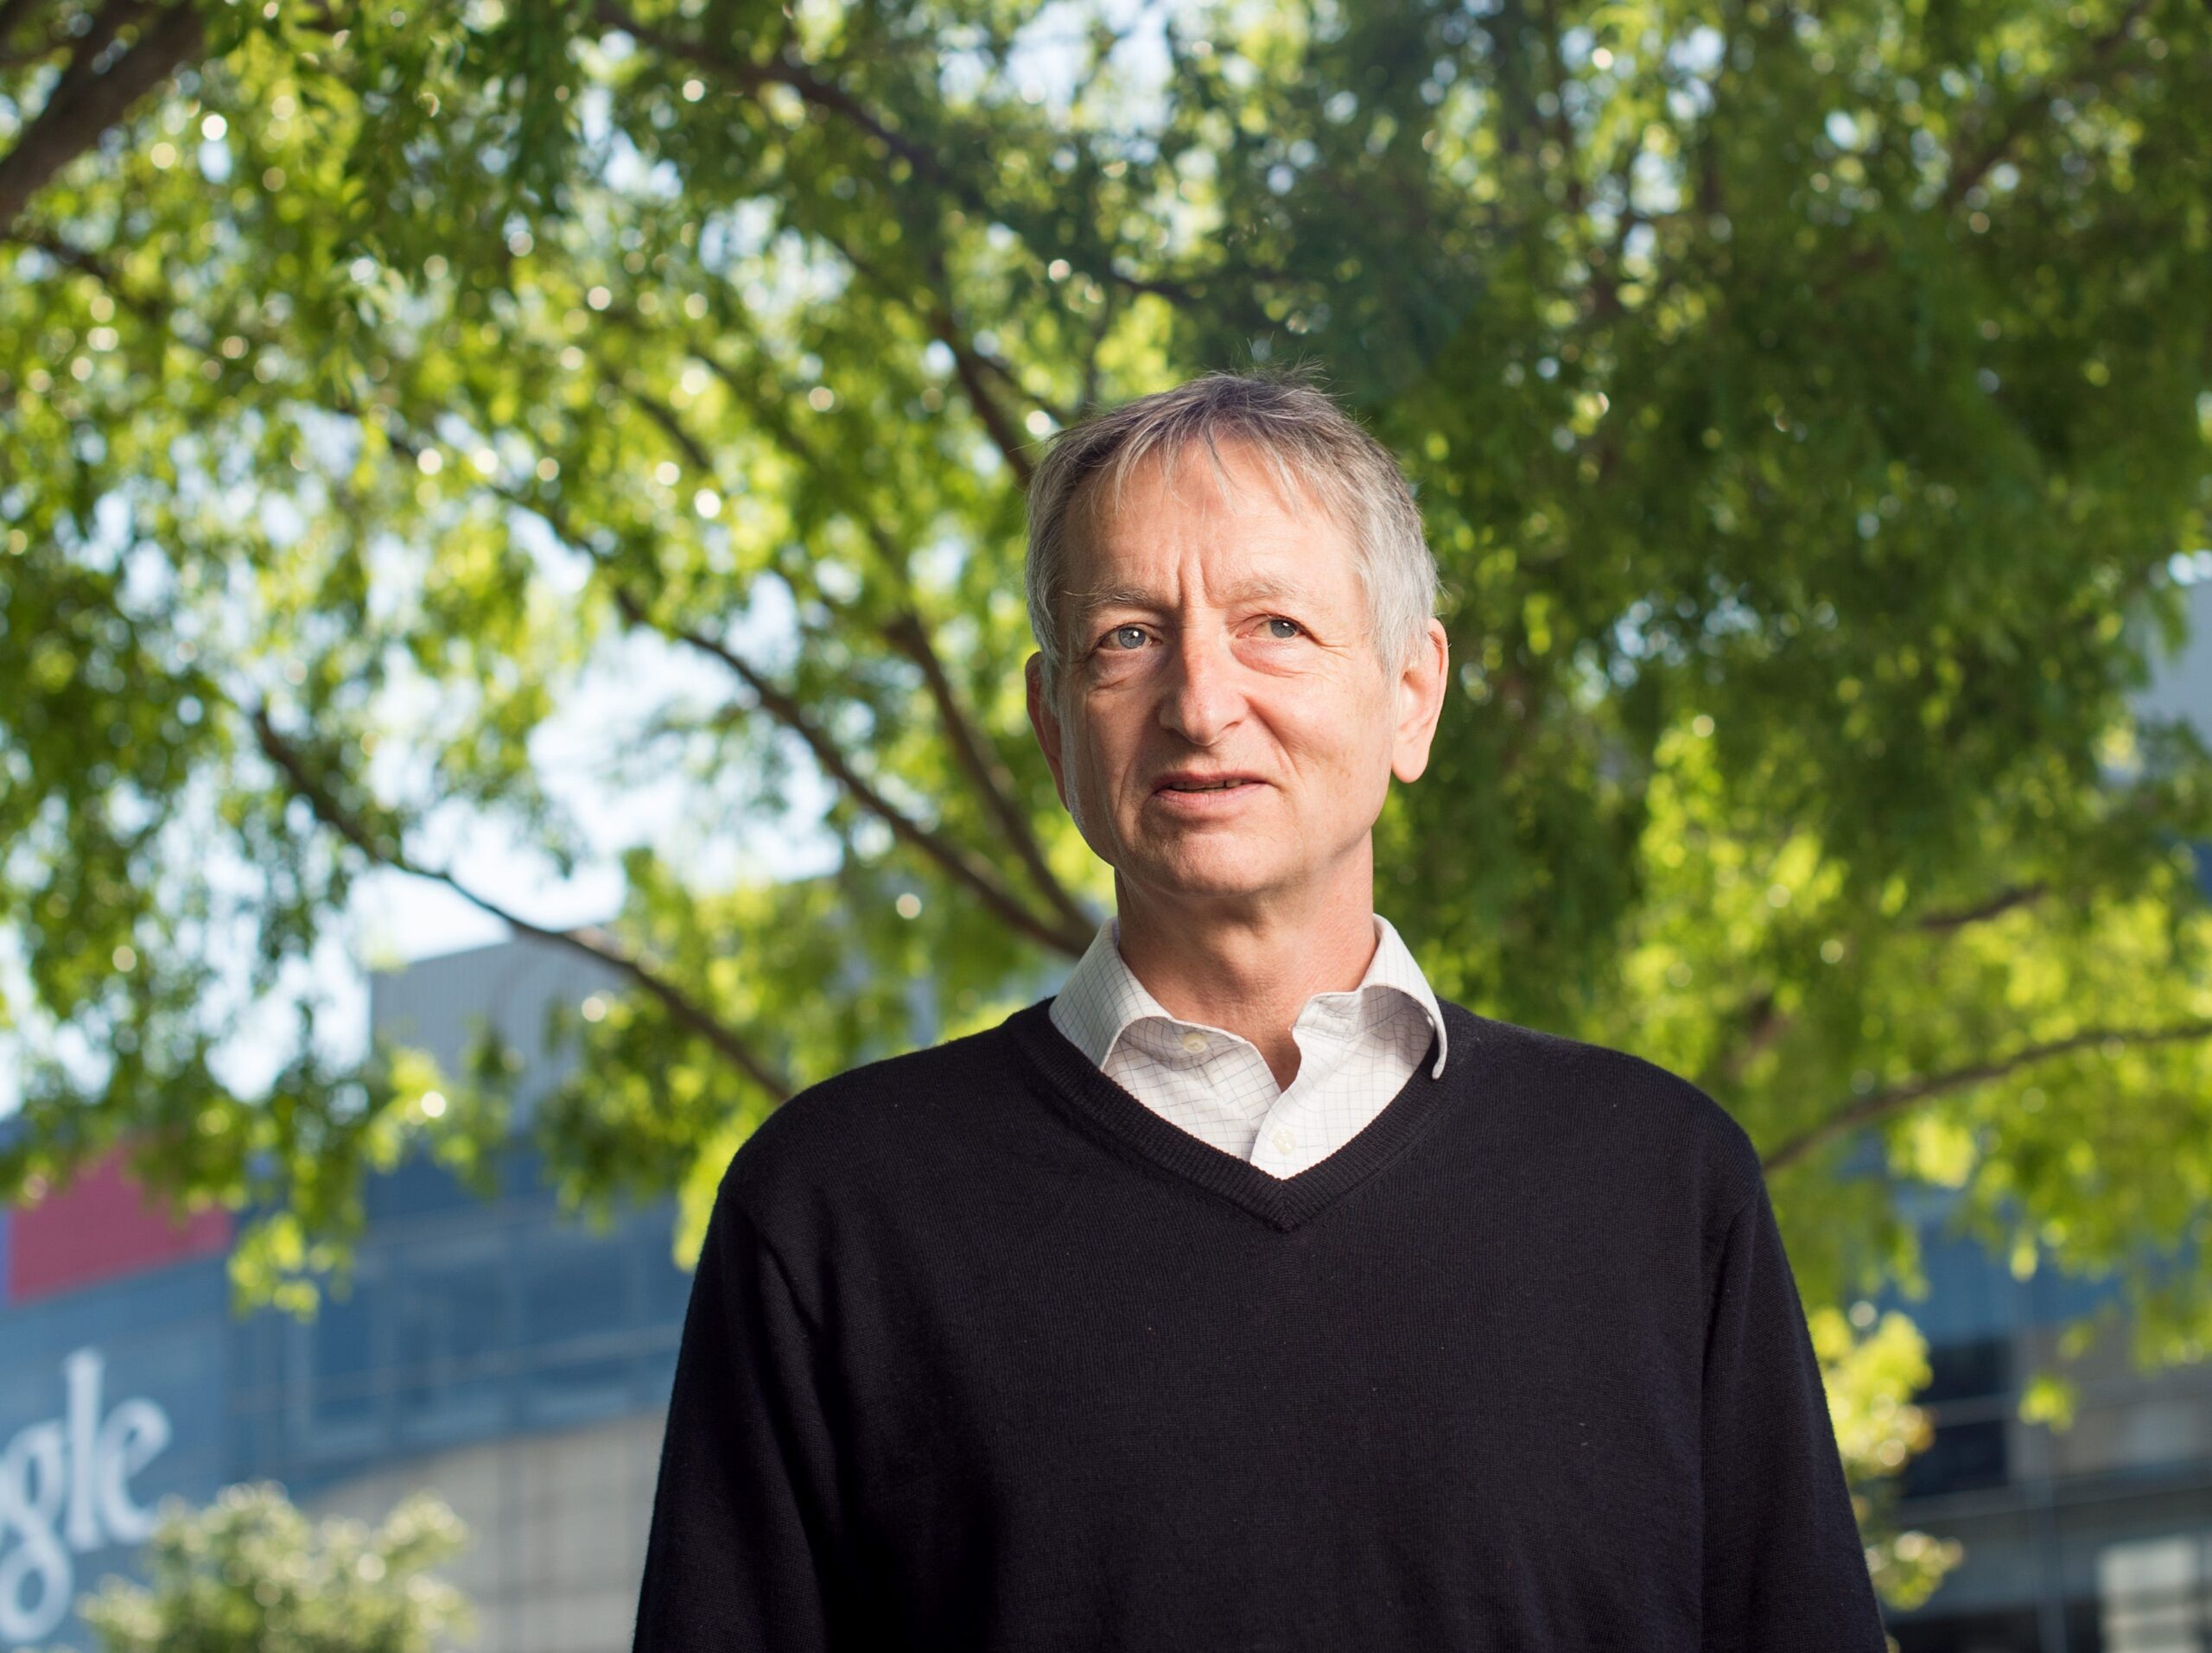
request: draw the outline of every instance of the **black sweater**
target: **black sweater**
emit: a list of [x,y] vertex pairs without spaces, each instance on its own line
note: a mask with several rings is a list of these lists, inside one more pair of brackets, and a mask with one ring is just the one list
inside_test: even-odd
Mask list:
[[1615,1649],[1882,1653],[1884,1638],[1805,1321],[1750,1139],[1702,1090],[1639,1058],[1444,1007],[1452,1059],[1439,1080],[1427,1062],[1352,1141],[1304,1173],[1281,1180],[1178,1129],[1102,1074],[1050,1024],[1046,1000],[986,1032],[849,1071],[785,1103],[746,1142],[722,1179],[695,1280],[675,1375],[637,1622],[638,1653],[892,1649],[1362,1653]]

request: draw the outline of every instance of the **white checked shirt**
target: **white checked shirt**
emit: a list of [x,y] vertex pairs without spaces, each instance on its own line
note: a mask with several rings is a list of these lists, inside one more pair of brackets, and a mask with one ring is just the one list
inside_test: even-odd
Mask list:
[[1354,1137],[1405,1085],[1435,1038],[1432,1077],[1440,1077],[1446,1055],[1443,1018],[1424,976],[1394,927],[1377,914],[1376,954],[1357,989],[1309,997],[1292,1027],[1301,1063],[1289,1087],[1279,1088],[1263,1056],[1251,1041],[1220,1028],[1178,1020],[1165,1010],[1128,967],[1118,948],[1118,919],[1105,921],[1049,1008],[1052,1024],[1108,1076],[1171,1123],[1275,1177],[1288,1177],[1318,1163]]

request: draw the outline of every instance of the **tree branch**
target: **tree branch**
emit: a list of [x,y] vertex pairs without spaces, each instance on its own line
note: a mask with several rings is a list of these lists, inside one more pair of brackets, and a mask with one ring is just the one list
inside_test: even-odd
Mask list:
[[1065,416],[1023,388],[1010,365],[979,349],[952,313],[950,280],[941,245],[932,245],[925,258],[927,303],[916,303],[914,296],[888,279],[875,264],[825,233],[842,257],[888,299],[917,316],[954,357],[957,377],[985,431],[1025,491],[1033,467],[1020,434],[983,379],[987,371],[1023,398],[1041,408],[1065,424]]
[[1916,927],[1924,931],[1941,934],[1952,932],[1974,924],[1992,919],[2013,908],[2041,900],[2049,893],[2047,885],[2037,881],[2003,891],[1973,907],[1948,912],[1931,913],[1919,919]]
[[[968,715],[933,644],[928,625],[910,601],[908,607],[883,624],[882,635],[920,670],[957,762],[1001,827],[1031,881],[1058,914],[1065,933],[1089,932],[1095,925],[1049,867],[1027,814],[1016,798],[1014,784]],[[878,520],[866,513],[850,513],[883,563],[904,591],[911,586],[904,556]],[[818,455],[789,423],[766,408],[759,410],[764,427],[792,456],[819,477],[825,473]],[[702,349],[691,353],[717,374],[734,394],[745,394],[731,370],[714,353]],[[696,452],[699,445],[685,435],[680,445]]]
[[521,934],[570,948],[617,969],[661,1003],[678,1023],[698,1033],[779,1103],[792,1095],[792,1084],[740,1035],[681,989],[648,967],[598,925],[555,931],[532,923],[462,884],[450,873],[415,864],[399,846],[379,844],[361,822],[345,808],[302,753],[276,730],[263,704],[243,707],[262,751],[321,822],[372,861],[442,884]]
[[[752,690],[761,709],[802,739],[826,772],[898,836],[933,861],[1019,932],[1054,950],[1077,957],[1088,945],[1094,927],[1081,917],[1057,926],[1035,914],[1016,899],[965,849],[910,817],[857,772],[840,748],[807,715],[797,700],[726,645],[702,633],[655,618],[645,602],[622,582],[607,558],[577,537],[557,511],[515,490],[494,487],[489,491],[538,517],[556,536],[608,575],[617,607],[627,620],[717,658]],[[412,456],[417,450],[404,434],[386,429],[386,436],[396,452]]]
[[[890,154],[906,162],[917,175],[947,191],[964,207],[992,221],[1003,216],[974,181],[956,173],[943,162],[943,146],[926,146],[896,130],[852,93],[819,74],[789,48],[765,66],[715,41],[686,38],[637,19],[620,0],[594,0],[592,16],[602,28],[628,34],[639,42],[668,56],[722,74],[749,96],[757,97],[766,85],[784,85],[807,104],[838,118]],[[1103,278],[1185,307],[1195,303],[1197,296],[1188,286],[1166,279],[1138,277],[1115,268],[1109,259]]]
[[2212,1020],[2152,1029],[2092,1028],[2062,1039],[2025,1047],[2009,1056],[1913,1080],[1870,1094],[1840,1108],[1763,1157],[1763,1167],[1770,1173],[1788,1167],[1833,1140],[1926,1100],[2006,1076],[2025,1067],[2087,1047],[2111,1042],[2137,1048],[2212,1038]]
[[94,75],[101,54],[124,29],[138,22],[148,10],[146,0],[110,0],[92,16],[89,28],[74,38],[68,62],[64,67],[47,99],[49,104],[63,103]]
[[763,710],[800,737],[824,772],[900,839],[931,859],[1014,930],[1047,948],[1072,957],[1080,955],[1091,939],[1089,926],[1055,925],[1039,918],[1017,900],[968,850],[907,815],[861,773],[791,695],[719,640],[686,626],[655,620],[645,605],[626,586],[617,583],[613,589],[617,607],[634,624],[645,626],[719,659],[751,690]]
[[1780,1009],[1773,993],[1769,989],[1746,1008],[1745,1033],[1719,1064],[1719,1071],[1726,1081],[1735,1082],[1750,1063],[1782,1037],[1796,1023],[1795,1016]]
[[4,48],[9,39],[29,14],[39,0],[0,0],[0,48]]
[[982,208],[984,204],[969,186],[951,176],[935,153],[892,129],[849,93],[812,73],[810,67],[785,53],[777,63],[765,66],[715,42],[683,38],[638,19],[617,0],[596,0],[592,15],[603,29],[627,33],[636,41],[672,59],[690,61],[725,73],[748,94],[757,96],[766,85],[785,85],[810,105],[836,114],[910,164],[917,173],[956,190],[971,205]]
[[[2135,21],[2148,10],[2149,0],[2132,0],[2110,28],[2090,42],[2078,60],[2068,66],[2059,75],[2038,82],[2013,102],[2013,116],[2039,105],[2044,113],[2056,88],[2078,83],[2097,73],[2126,38]],[[1970,152],[1955,168],[1941,201],[1944,209],[1955,208],[2019,142],[2030,122],[2014,118]]]
[[1023,491],[1027,491],[1034,467],[1020,434],[982,378],[982,364],[965,340],[949,313],[941,309],[931,318],[936,336],[947,346],[954,359],[955,372],[975,412]]
[[719,475],[711,456],[683,423],[671,406],[637,385],[602,359],[600,365],[602,372],[648,416],[680,450],[695,470],[719,486]]
[[0,239],[9,239],[46,254],[58,263],[92,276],[119,305],[150,325],[159,326],[167,322],[171,313],[166,300],[133,290],[117,277],[111,265],[96,254],[80,249],[48,232],[19,231],[12,235],[0,234]]
[[[1796,1018],[1778,1009],[1770,991],[1751,1005],[1745,1033],[1718,1066],[1726,1081],[1736,1080],[1752,1060],[1796,1025]],[[1976,923],[1985,922],[2014,908],[2038,901],[2049,892],[2044,885],[2036,882],[2002,892],[1970,908],[1928,915],[1917,920],[1913,928],[1942,937]]]
[[[131,47],[102,73],[90,73],[91,54],[79,50],[49,99],[0,163],[0,232],[11,227],[38,189],[64,166],[89,148],[143,96],[204,48],[204,30],[194,0],[179,0],[143,26]],[[111,0],[111,4],[137,10],[131,0]]]
[[1031,880],[1071,928],[1090,929],[1094,921],[1081,909],[1047,864],[1027,814],[1016,799],[1014,781],[967,715],[920,616],[911,609],[893,618],[885,628],[887,637],[912,660],[921,672],[959,764],[994,813]]

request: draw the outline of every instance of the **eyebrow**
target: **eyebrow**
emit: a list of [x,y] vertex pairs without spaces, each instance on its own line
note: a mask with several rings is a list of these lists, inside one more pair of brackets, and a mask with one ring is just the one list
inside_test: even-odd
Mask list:
[[[1124,584],[1103,586],[1085,590],[1071,590],[1063,594],[1072,600],[1074,617],[1080,621],[1105,607],[1122,607],[1157,609],[1166,607],[1157,593],[1147,588]],[[1307,595],[1305,588],[1294,582],[1267,575],[1256,575],[1238,583],[1227,594],[1230,601],[1303,599]]]

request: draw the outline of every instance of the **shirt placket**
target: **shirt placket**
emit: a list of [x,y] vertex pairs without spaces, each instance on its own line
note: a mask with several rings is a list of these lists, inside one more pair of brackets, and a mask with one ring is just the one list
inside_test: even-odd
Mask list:
[[1323,1103],[1331,1082],[1345,1060],[1351,1042],[1358,1035],[1357,1010],[1310,1000],[1293,1027],[1302,1054],[1299,1072],[1267,1109],[1258,1126],[1252,1162],[1276,1175],[1292,1174],[1311,1164],[1325,1151]]
[[1249,1158],[1259,1120],[1274,1084],[1270,1077],[1261,1086],[1251,1071],[1252,1062],[1265,1065],[1256,1049],[1239,1039],[1170,1019],[1130,1033],[1133,1042],[1161,1077],[1158,1086],[1170,1100],[1169,1116],[1195,1135],[1239,1158]]

